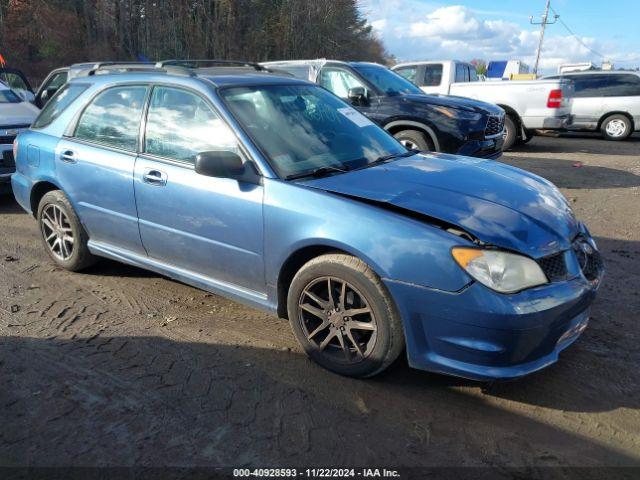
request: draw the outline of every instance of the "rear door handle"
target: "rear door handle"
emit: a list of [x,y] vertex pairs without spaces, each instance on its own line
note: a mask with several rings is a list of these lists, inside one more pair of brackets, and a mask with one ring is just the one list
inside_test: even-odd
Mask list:
[[143,174],[143,181],[148,184],[156,186],[162,186],[166,185],[167,181],[167,176],[164,172],[154,169],[146,169]]
[[64,150],[60,155],[60,159],[65,162],[68,163],[77,163],[76,153],[74,151],[70,150]]

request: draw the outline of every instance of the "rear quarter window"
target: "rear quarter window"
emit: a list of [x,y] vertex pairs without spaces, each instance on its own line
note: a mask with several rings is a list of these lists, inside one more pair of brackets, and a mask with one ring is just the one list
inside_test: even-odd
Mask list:
[[41,112],[33,124],[32,128],[43,128],[50,124],[62,114],[70,104],[78,98],[89,86],[85,84],[67,84],[58,91],[47,104]]
[[439,86],[442,80],[443,68],[442,64],[434,64],[430,65],[425,65],[424,82],[424,86]]

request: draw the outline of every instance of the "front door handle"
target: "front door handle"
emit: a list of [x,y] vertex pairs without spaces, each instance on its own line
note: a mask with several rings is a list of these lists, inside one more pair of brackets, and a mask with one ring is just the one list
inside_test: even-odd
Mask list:
[[64,150],[60,155],[60,159],[65,162],[68,163],[77,163],[76,153],[74,151],[70,150]]
[[167,181],[167,176],[164,172],[154,169],[146,169],[143,174],[143,181],[148,184],[156,186],[162,186],[166,185]]

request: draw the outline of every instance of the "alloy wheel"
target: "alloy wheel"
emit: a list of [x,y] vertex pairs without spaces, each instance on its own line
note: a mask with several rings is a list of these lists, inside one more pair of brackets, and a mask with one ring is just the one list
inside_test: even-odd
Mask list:
[[354,364],[360,362],[369,356],[375,345],[378,328],[375,316],[366,298],[351,284],[340,278],[326,276],[315,279],[303,289],[298,302],[298,318],[308,342],[320,353],[341,364]]
[[401,139],[400,142],[403,146],[409,150],[419,150],[418,145],[414,142],[408,139]]
[[63,261],[68,260],[73,253],[74,241],[73,231],[70,224],[68,217],[60,207],[54,204],[49,204],[43,209],[41,217],[41,228],[46,244],[54,256]]

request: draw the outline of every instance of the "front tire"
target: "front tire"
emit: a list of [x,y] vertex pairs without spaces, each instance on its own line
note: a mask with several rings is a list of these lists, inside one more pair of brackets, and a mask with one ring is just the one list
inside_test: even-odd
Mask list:
[[298,271],[291,284],[288,297],[288,313],[293,332],[308,356],[317,363],[327,369],[342,375],[356,377],[370,377],[384,370],[396,360],[404,348],[404,339],[400,317],[389,293],[380,279],[365,263],[353,256],[341,254],[326,254],[311,260]]
[[430,138],[422,132],[417,130],[403,130],[393,135],[404,147],[411,150],[426,151],[435,151],[435,147]]
[[88,236],[65,194],[57,189],[45,194],[40,201],[37,213],[37,220],[40,228],[41,236],[45,249],[53,261],[59,266],[70,271],[80,271],[95,263],[97,258],[90,253],[87,246]]
[[505,115],[504,134],[504,139],[503,150],[505,151],[511,149],[515,144],[517,140],[518,136],[518,128],[517,121],[513,119],[510,115]]
[[626,139],[632,133],[633,127],[629,118],[621,114],[614,114],[606,118],[601,125],[601,133],[604,139],[614,141],[620,141]]

